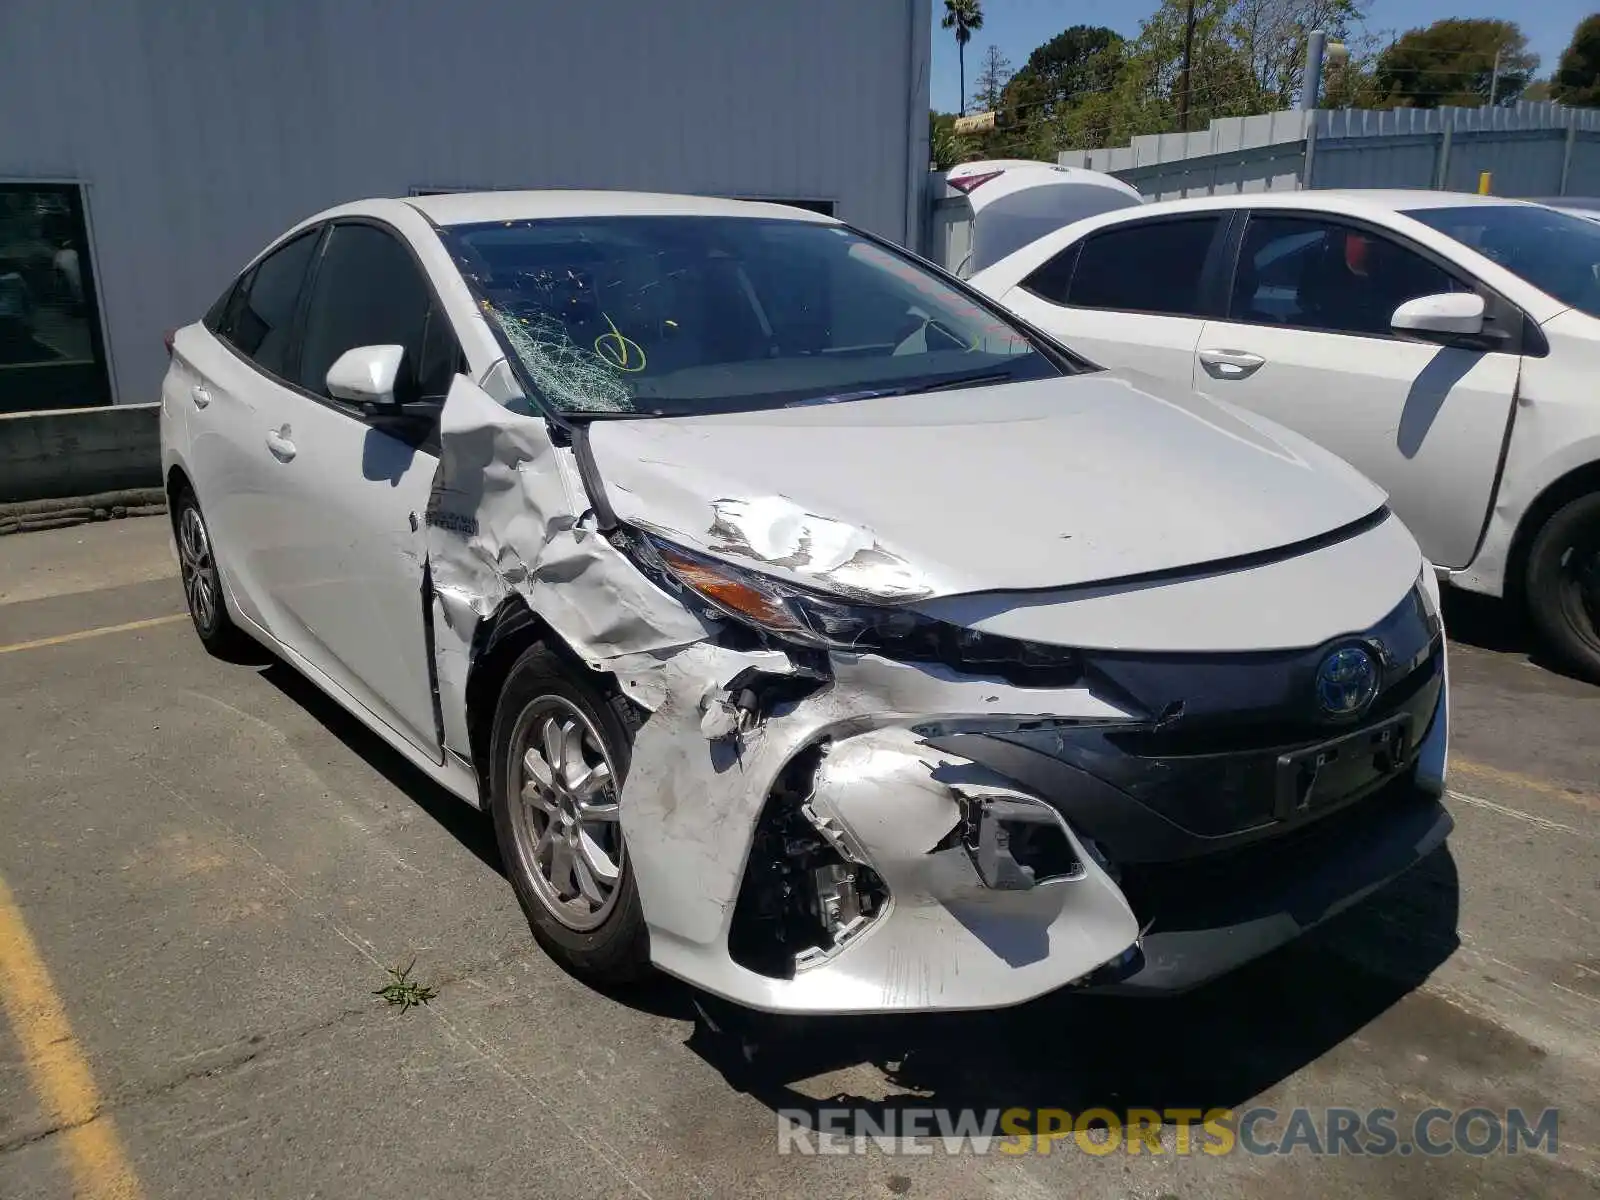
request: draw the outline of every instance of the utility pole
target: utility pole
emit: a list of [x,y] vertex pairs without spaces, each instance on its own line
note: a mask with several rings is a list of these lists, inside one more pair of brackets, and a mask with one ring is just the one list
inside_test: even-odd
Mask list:
[[1497,48],[1492,72],[1491,87],[1488,103],[1490,107],[1494,107],[1496,103],[1497,92],[1503,46]]
[[1326,45],[1326,33],[1320,29],[1311,31],[1308,36],[1307,52],[1300,105],[1301,110],[1309,111],[1316,108],[1320,89]]
[[1194,8],[1194,0],[1186,0],[1186,25],[1182,61],[1182,86],[1179,98],[1179,119],[1180,131],[1188,132],[1190,119],[1190,102],[1192,71],[1192,54],[1196,20]]

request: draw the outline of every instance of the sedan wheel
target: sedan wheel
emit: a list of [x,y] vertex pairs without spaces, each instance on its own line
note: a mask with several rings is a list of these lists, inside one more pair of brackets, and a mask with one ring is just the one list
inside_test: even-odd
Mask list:
[[209,529],[193,493],[186,490],[178,494],[174,508],[173,527],[186,605],[199,638],[209,652],[228,661],[236,661],[249,649],[250,641],[230,619],[221,575]]
[[563,926],[586,933],[602,925],[616,904],[625,851],[621,836],[613,772],[599,735],[587,717],[571,702],[554,694],[537,698],[521,715],[513,743],[519,751],[512,764],[514,800],[511,813],[519,858],[545,907]]
[[490,740],[489,803],[502,862],[534,935],[547,952],[574,974],[596,983],[617,984],[635,981],[647,971],[650,959],[648,931],[620,816],[619,802],[628,772],[633,734],[640,724],[637,710],[592,672],[542,645],[533,645],[512,664],[498,697]]
[[1529,555],[1527,585],[1529,611],[1549,647],[1578,675],[1600,683],[1600,493],[1572,500],[1552,516],[1535,539]]
[[219,612],[220,583],[206,528],[197,508],[190,504],[184,506],[178,519],[177,534],[181,578],[190,614],[199,632],[204,636],[215,631]]

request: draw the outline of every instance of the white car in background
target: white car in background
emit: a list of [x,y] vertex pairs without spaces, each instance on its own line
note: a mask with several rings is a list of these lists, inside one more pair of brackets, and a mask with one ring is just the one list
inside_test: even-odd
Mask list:
[[1310,191],[1162,201],[1090,218],[1059,229],[973,276],[971,284],[1093,361],[1187,385],[1300,432],[1350,462],[1380,486],[1446,580],[1466,590],[1522,600],[1547,643],[1576,673],[1600,681],[1600,226],[1534,203],[1435,191]]
[[200,321],[175,332],[162,399],[162,450],[185,589],[198,636],[216,651],[245,633],[301,671],[429,776],[492,815],[506,871],[541,943],[592,980],[629,979],[649,963],[749,1007],[803,1014],[1001,1007],[1074,983],[1161,992],[1191,986],[1263,953],[1354,902],[1443,843],[1448,673],[1433,573],[1378,489],[1332,455],[1260,418],[1241,419],[1186,389],[1144,388],[1083,363],[911,256],[832,219],[780,207],[692,198],[566,191],[362,201],[308,219],[265,250]]
[[1573,216],[1595,222],[1600,222],[1600,198],[1590,197],[1570,197],[1528,198],[1533,202],[1542,204]]

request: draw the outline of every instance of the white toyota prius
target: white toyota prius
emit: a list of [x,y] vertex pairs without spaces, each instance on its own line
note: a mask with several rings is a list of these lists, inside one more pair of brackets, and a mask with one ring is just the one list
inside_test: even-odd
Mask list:
[[542,945],[595,982],[633,978],[652,965],[739,1004],[782,1013],[849,1013],[999,1007],[1069,985],[1144,992],[1186,989],[1276,947],[1388,881],[1443,844],[1448,676],[1433,571],[1374,485],[1305,438],[1176,388],[1091,367],[973,292],[849,225],[793,209],[684,197],[556,191],[358,202],[304,220],[250,263],[201,321],[175,332],[162,402],[163,458],[184,585],[197,634],[213,651],[246,634],[298,669],[423,771],[492,817],[508,875]]

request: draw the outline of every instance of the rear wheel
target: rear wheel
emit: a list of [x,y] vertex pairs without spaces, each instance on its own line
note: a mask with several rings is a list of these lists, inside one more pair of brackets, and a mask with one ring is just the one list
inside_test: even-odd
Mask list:
[[492,738],[491,807],[501,858],[538,942],[576,975],[602,985],[630,982],[644,974],[649,962],[647,933],[620,822],[618,799],[627,770],[635,719],[622,698],[608,698],[543,646],[527,650],[510,669],[496,713]]
[[178,551],[181,580],[189,613],[200,640],[209,652],[220,657],[230,657],[245,646],[248,639],[234,624],[229,616],[210,532],[193,492],[187,489],[178,494],[173,515],[174,533]]
[[1547,643],[1576,675],[1600,683],[1600,492],[1574,499],[1552,515],[1537,535],[1530,552],[1526,580],[1526,590],[1530,617]]

